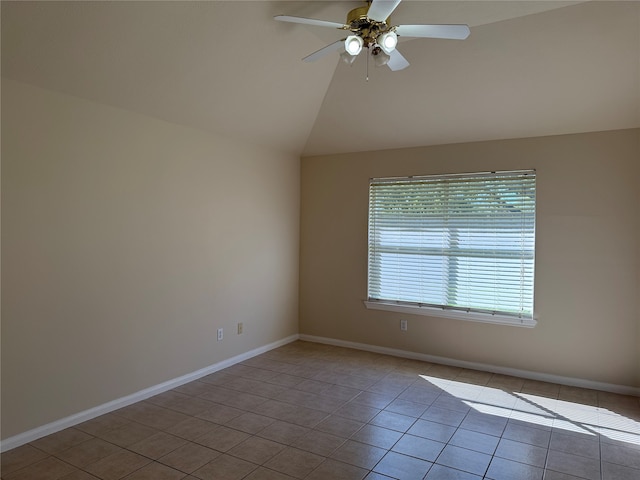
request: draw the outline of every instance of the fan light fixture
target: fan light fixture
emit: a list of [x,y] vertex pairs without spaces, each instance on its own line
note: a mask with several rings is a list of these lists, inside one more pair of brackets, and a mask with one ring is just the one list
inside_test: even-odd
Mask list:
[[397,43],[397,34],[393,31],[388,31],[378,36],[377,42],[378,44],[386,54],[390,54],[396,47]]
[[373,57],[374,63],[376,67],[386,66],[390,59],[390,56],[380,49],[379,52],[372,55]]
[[345,49],[348,54],[353,56],[357,56],[361,52],[364,42],[362,38],[356,35],[349,35],[345,40]]
[[345,51],[340,54],[340,56],[341,60],[345,63],[349,65],[352,65],[355,61],[357,57],[358,56],[352,55],[351,55]]

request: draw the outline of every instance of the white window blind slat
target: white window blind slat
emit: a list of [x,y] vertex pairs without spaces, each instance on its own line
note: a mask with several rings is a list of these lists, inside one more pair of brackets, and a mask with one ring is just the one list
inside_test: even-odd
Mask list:
[[370,183],[369,217],[368,300],[488,313],[532,319],[535,251],[535,226],[536,180],[535,171],[525,171],[419,177],[372,179]]

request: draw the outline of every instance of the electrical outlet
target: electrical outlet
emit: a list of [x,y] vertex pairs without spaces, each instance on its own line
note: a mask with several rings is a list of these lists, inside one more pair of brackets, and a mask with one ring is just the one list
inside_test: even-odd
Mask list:
[[407,331],[407,321],[406,319],[402,319],[401,321],[400,319],[400,327],[401,331]]
[[241,322],[240,321],[237,325],[237,334],[239,335],[243,333],[243,323]]
[[219,341],[223,340],[223,328],[218,328],[217,331],[217,341]]

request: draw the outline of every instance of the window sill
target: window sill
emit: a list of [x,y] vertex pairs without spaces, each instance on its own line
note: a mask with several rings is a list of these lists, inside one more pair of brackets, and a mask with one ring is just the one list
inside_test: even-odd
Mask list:
[[380,310],[417,315],[446,318],[469,321],[484,323],[532,328],[537,325],[537,319],[522,319],[508,316],[487,314],[472,312],[468,312],[410,305],[405,305],[393,303],[365,300],[364,303],[367,309]]

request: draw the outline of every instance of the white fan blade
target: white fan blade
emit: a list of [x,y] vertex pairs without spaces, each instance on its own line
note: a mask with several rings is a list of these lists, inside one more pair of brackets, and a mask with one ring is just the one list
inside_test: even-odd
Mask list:
[[368,10],[367,15],[370,19],[382,22],[386,21],[387,19],[395,9],[402,0],[373,0]]
[[387,66],[393,71],[402,70],[410,65],[404,56],[396,49],[395,49],[389,54],[390,58],[388,62],[387,61]]
[[344,45],[345,39],[341,39],[331,44],[326,46],[302,59],[303,61],[308,62],[312,62],[318,59],[331,52],[340,50]]
[[470,32],[468,25],[400,25],[395,30],[398,36],[428,38],[455,39],[464,40],[469,36]]
[[329,27],[341,29],[344,27],[344,24],[333,22],[300,17],[289,16],[283,15],[279,15],[274,17],[275,20],[280,21],[294,23],[311,25],[318,26]]

